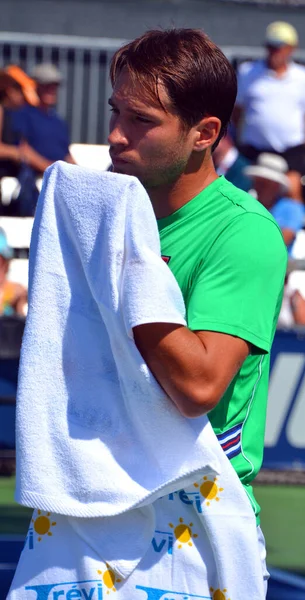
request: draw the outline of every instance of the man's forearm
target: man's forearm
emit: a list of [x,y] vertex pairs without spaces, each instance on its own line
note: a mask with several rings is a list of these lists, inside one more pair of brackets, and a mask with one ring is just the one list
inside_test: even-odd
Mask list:
[[[161,386],[184,416],[191,417],[197,417],[210,411],[218,403],[249,352],[249,345],[243,341],[224,334],[212,332],[202,332],[194,333],[186,327],[170,324],[157,323],[143,325],[133,328],[135,342],[145,361]],[[230,346],[232,346],[231,355],[227,356],[227,348],[230,355]]]
[[164,390],[176,405],[180,412],[186,416],[198,416],[207,412],[213,407],[209,399],[208,382],[204,380],[202,365],[204,349],[198,337],[184,326],[161,324],[166,337],[166,342],[164,342],[163,334],[160,335],[160,324],[149,324],[134,328],[134,334],[135,342],[146,363]]
[[47,167],[51,165],[55,161],[51,161],[41,155],[35,150],[31,147],[25,142],[22,142],[19,147],[22,159],[38,172],[43,173]]

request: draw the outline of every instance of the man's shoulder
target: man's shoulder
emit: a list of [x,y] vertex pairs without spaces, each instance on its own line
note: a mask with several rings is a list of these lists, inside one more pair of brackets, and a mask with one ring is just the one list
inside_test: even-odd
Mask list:
[[271,214],[259,201],[246,191],[242,190],[229,182],[224,178],[223,182],[219,189],[219,191],[227,200],[231,206],[230,220],[232,223],[236,219],[246,217],[245,221],[250,224],[255,223],[258,227],[264,223],[264,226],[269,227],[272,229],[277,228],[280,233],[280,229],[274,218]]
[[240,78],[247,78],[256,77],[262,74],[266,71],[266,65],[264,60],[256,60],[254,61],[248,61],[244,62],[239,66],[238,70],[238,74]]
[[304,66],[294,62],[293,61],[290,65],[289,70],[290,68],[290,73],[299,81],[305,81],[305,68]]
[[303,204],[292,198],[288,197],[280,197],[272,209],[272,213],[276,215],[282,213],[298,215],[303,218],[305,217],[305,208]]
[[257,200],[246,192],[228,182],[219,189],[226,199],[228,207],[227,216],[223,224],[222,229],[217,238],[217,250],[224,256],[230,255],[233,262],[238,262],[242,269],[246,267],[248,273],[263,269],[273,269],[284,273],[286,269],[287,251],[279,225],[269,211]]
[[12,111],[11,110],[11,115],[14,121],[18,121],[30,118],[34,114],[35,116],[35,112],[37,109],[36,107],[26,104],[25,105],[16,110]]

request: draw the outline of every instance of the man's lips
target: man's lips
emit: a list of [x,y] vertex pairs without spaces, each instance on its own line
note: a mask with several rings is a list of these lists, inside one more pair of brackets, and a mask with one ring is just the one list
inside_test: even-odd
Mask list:
[[123,158],[118,155],[117,155],[110,153],[110,156],[113,164],[119,164],[119,163],[123,164],[127,164],[129,161]]

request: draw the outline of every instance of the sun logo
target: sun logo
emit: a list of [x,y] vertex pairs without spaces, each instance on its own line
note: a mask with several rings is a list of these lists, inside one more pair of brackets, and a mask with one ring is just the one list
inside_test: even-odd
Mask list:
[[102,580],[107,589],[108,588],[107,593],[108,595],[111,591],[115,592],[116,590],[115,583],[120,583],[121,579],[117,578],[114,572],[109,566],[106,562],[106,564],[107,569],[104,573],[100,570],[97,571],[99,575],[102,575]]
[[35,531],[38,535],[38,541],[41,541],[42,537],[40,536],[43,536],[47,534],[48,536],[52,536],[52,531],[51,533],[50,528],[56,526],[56,521],[52,522],[49,518],[51,514],[50,512],[47,512],[46,515],[42,515],[42,513],[39,509],[37,512],[38,516],[36,519],[32,519],[33,527]]
[[199,535],[193,533],[191,528],[193,527],[193,523],[189,523],[189,525],[187,525],[183,522],[183,518],[179,518],[179,525],[175,526],[171,523],[169,523],[169,526],[174,529],[174,534],[176,538],[180,543],[178,544],[178,548],[182,548],[183,543],[189,545],[187,546],[192,546],[192,538],[197,538],[198,536]]
[[217,495],[218,493],[223,491],[225,489],[220,487],[216,484],[217,478],[216,476],[213,481],[209,480],[205,475],[203,478],[203,482],[201,485],[197,483],[194,484],[194,487],[199,488],[201,495],[207,500],[206,505],[209,506],[210,504],[210,500],[214,500],[219,501],[220,499]]
[[213,594],[212,596],[212,600],[230,600],[230,598],[226,598],[225,593],[226,595],[227,590],[225,589],[224,588],[222,592],[220,589],[215,590],[215,592],[213,588],[210,588],[211,593]]

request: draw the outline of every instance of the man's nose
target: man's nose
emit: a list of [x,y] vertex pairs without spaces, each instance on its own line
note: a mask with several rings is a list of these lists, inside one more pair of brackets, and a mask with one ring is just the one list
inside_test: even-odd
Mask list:
[[127,146],[129,142],[126,133],[122,127],[122,125],[117,122],[112,128],[111,123],[110,125],[110,132],[108,138],[108,142],[110,146],[115,146],[122,145]]

